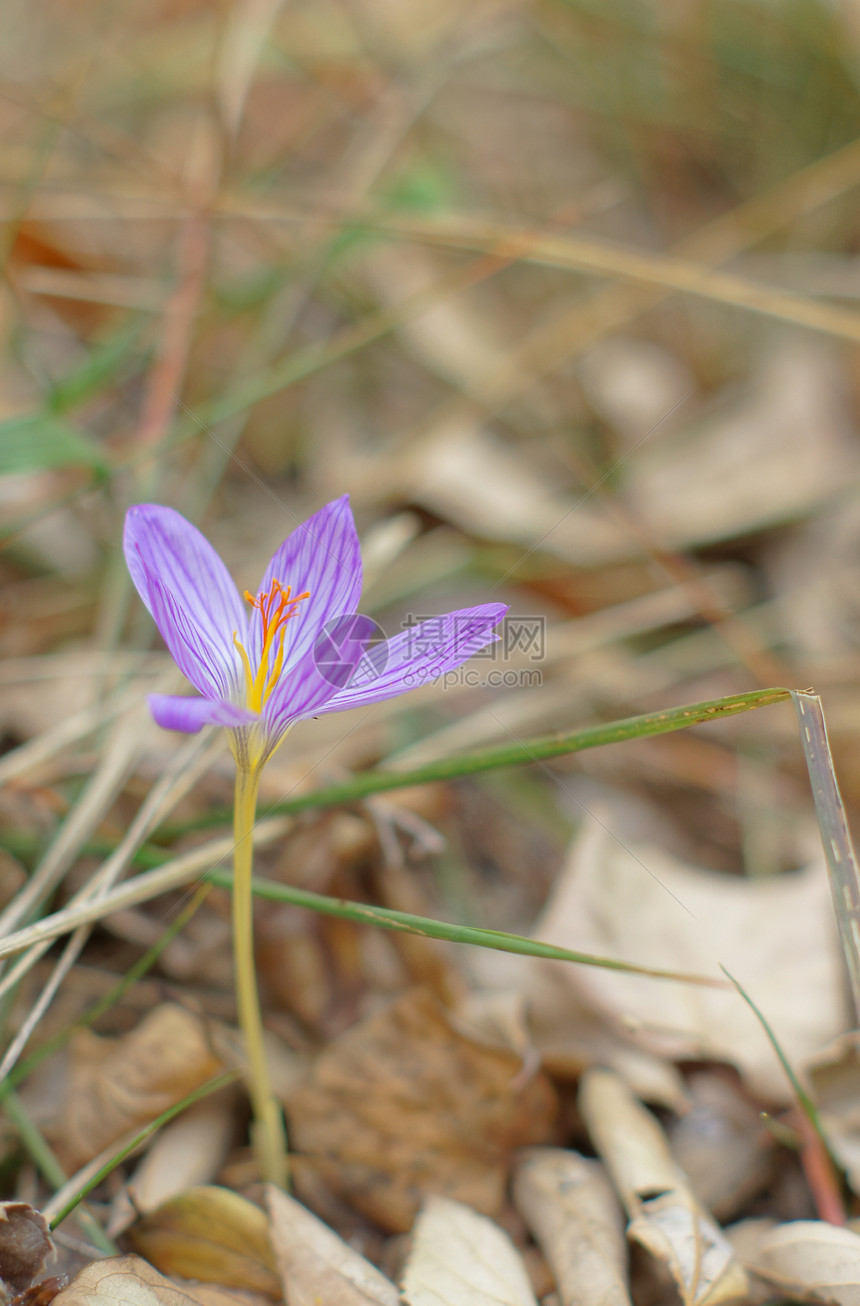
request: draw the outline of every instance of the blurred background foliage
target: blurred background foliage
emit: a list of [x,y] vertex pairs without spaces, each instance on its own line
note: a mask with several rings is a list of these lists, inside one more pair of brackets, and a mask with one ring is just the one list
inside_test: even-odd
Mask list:
[[[517,648],[504,657],[509,681],[422,692],[356,724],[335,717],[298,736],[298,754],[349,767],[400,751],[404,761],[769,683],[826,689],[848,795],[857,800],[858,639],[859,314],[860,8],[811,0],[600,0],[292,0],[7,2],[0,65],[0,197],[5,280],[0,298],[0,488],[4,731],[13,745],[102,694],[119,677],[164,675],[162,657],[118,653],[152,644],[117,553],[123,510],[136,499],[169,502],[205,527],[245,586],[296,520],[348,490],[368,549],[368,607],[391,632],[406,618],[495,595],[550,625],[541,658]],[[688,844],[718,864],[772,867],[797,859],[797,830],[774,817],[800,789],[789,713],[765,726],[742,718],[707,736],[679,736],[576,762],[575,794],[597,783],[674,804]],[[517,782],[516,799],[545,818],[541,786]]]

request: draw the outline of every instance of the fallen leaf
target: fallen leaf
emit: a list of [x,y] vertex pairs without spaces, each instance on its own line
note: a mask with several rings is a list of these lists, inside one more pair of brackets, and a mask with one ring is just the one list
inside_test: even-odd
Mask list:
[[43,1279],[20,1292],[11,1299],[10,1306],[50,1306],[68,1281],[68,1275],[64,1274],[60,1276],[51,1276]]
[[83,1164],[135,1127],[143,1126],[219,1072],[223,1065],[211,1049],[203,1021],[178,1004],[164,1004],[152,1010],[135,1030],[118,1039],[102,1039],[88,1030],[79,1030],[72,1044],[70,1086],[57,1130],[58,1147],[70,1168]]
[[145,1217],[129,1230],[128,1237],[134,1247],[162,1272],[230,1287],[247,1288],[277,1300],[281,1295],[281,1285],[268,1234],[268,1220],[260,1208],[231,1190],[214,1186],[200,1186],[168,1201]]
[[468,997],[462,1008],[468,1019],[481,1029],[492,1033],[523,1056],[538,1055],[542,1066],[555,1080],[577,1080],[583,1070],[597,1063],[617,1070],[640,1097],[681,1114],[689,1105],[685,1082],[673,1064],[632,1044],[628,1032],[614,1028],[575,993],[562,969],[556,970],[539,959],[522,957],[487,950],[472,966],[479,983],[490,987]]
[[[526,456],[477,424],[471,414],[459,412],[436,423],[420,442],[412,442],[397,459],[355,461],[350,469],[364,492],[382,495],[396,486],[409,499],[460,525],[467,532],[493,540],[506,540],[531,548],[535,547],[582,567],[593,566],[630,555],[630,537],[599,506],[562,492]],[[546,523],[555,523],[548,532]]]
[[553,1273],[562,1306],[630,1306],[627,1285],[627,1256],[621,1208],[601,1164],[571,1151],[552,1148],[537,1148],[526,1151],[518,1160],[513,1186],[514,1202],[540,1246]]
[[[655,440],[646,441],[626,465],[624,493],[670,549],[723,539],[805,514],[832,495],[856,466],[856,440],[853,423],[829,351],[793,342],[773,350],[748,389],[733,402],[698,423],[686,421]],[[808,440],[811,423],[816,430],[816,441]]]
[[43,1271],[47,1258],[55,1250],[45,1217],[27,1202],[5,1201],[0,1204],[0,1292],[8,1300],[8,1296],[22,1293],[32,1285]]
[[412,1246],[402,1278],[402,1296],[408,1306],[537,1306],[524,1263],[510,1239],[494,1222],[461,1203],[440,1197],[430,1197],[414,1226]]
[[596,1069],[586,1072],[580,1088],[579,1107],[595,1147],[604,1162],[631,1220],[626,1233],[669,1268],[686,1306],[709,1306],[743,1297],[747,1289],[747,1277],[724,1234],[696,1200],[685,1176],[671,1156],[666,1138],[655,1117],[633,1095],[620,1077],[610,1070]]
[[[532,933],[543,941],[590,953],[720,977],[720,961],[739,978],[770,1022],[790,1063],[800,1065],[826,1041],[840,1033],[848,1024],[841,958],[826,869],[820,860],[797,872],[751,881],[684,865],[656,846],[619,842],[597,821],[588,821],[574,843],[553,894]],[[754,1094],[775,1105],[793,1101],[790,1085],[758,1020],[734,990],[651,982],[624,973],[547,962],[573,991],[639,1048],[675,1059],[719,1059],[736,1065]]]
[[784,1295],[810,1302],[835,1303],[839,1306],[857,1306],[860,1301],[860,1235],[847,1229],[816,1221],[798,1221],[780,1225],[764,1236],[748,1267],[779,1288]]
[[400,1295],[394,1284],[297,1201],[273,1186],[267,1185],[266,1200],[270,1215],[270,1239],[282,1279],[287,1306],[379,1306],[398,1306]]
[[55,1306],[259,1306],[261,1300],[253,1294],[206,1284],[178,1284],[165,1277],[139,1256],[129,1255],[96,1261],[84,1267],[69,1285],[54,1300]]
[[506,1048],[473,1038],[453,1024],[441,1003],[425,990],[413,990],[334,1040],[318,1057],[304,1083],[288,1097],[287,1108],[293,1146],[298,1155],[294,1175],[299,1195],[318,1179],[388,1231],[407,1231],[424,1195],[434,1192],[466,1200],[480,1210],[493,1214],[504,1208],[508,1158],[516,1147],[550,1140],[558,1107],[552,1085],[541,1072],[523,1076],[523,1061]]

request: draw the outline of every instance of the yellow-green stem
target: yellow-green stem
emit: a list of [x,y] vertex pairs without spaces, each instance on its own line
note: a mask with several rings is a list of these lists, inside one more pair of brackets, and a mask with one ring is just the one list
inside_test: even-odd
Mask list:
[[254,1115],[253,1140],[263,1178],[282,1187],[286,1187],[288,1170],[285,1129],[280,1105],[273,1095],[265,1053],[262,1022],[257,989],[253,940],[253,903],[252,888],[253,844],[252,837],[260,775],[259,768],[247,769],[238,767],[236,779],[234,815],[234,839],[233,933],[236,998],[248,1065],[248,1083]]

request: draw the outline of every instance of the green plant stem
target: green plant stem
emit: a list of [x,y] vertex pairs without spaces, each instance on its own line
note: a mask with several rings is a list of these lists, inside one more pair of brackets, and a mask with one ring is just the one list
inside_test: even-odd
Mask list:
[[239,766],[236,775],[234,819],[233,933],[236,998],[248,1063],[249,1088],[254,1113],[253,1140],[263,1178],[281,1187],[286,1187],[288,1171],[285,1129],[281,1109],[272,1091],[265,1050],[254,959],[252,874],[253,866],[253,832],[260,775],[260,768],[244,768]]

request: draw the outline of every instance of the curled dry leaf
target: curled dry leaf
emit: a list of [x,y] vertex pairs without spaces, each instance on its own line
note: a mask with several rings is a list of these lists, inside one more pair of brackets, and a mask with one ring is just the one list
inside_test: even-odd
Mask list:
[[260,1208],[231,1190],[214,1186],[201,1186],[165,1203],[140,1221],[128,1233],[133,1247],[165,1273],[230,1287],[246,1288],[276,1300],[281,1297],[281,1284],[268,1235],[268,1220]]
[[84,1029],[76,1035],[72,1047],[71,1080],[57,1132],[57,1146],[70,1168],[83,1164],[131,1130],[144,1125],[217,1074],[223,1067],[211,1048],[203,1021],[178,1004],[164,1004],[154,1009],[135,1030],[118,1039],[103,1039]]
[[41,1213],[26,1202],[8,1201],[0,1203],[0,1297],[6,1300],[27,1290],[42,1273],[47,1259],[54,1249],[45,1218]]
[[288,1098],[287,1111],[296,1158],[295,1177],[300,1196],[313,1181],[322,1182],[388,1231],[407,1231],[423,1196],[430,1191],[463,1199],[487,1213],[502,1210],[509,1154],[519,1146],[548,1141],[553,1131],[557,1107],[554,1090],[544,1074],[523,1075],[523,1061],[510,1051],[473,1038],[452,1024],[443,1006],[429,993],[416,989],[345,1033],[323,1050],[305,1082]]
[[414,1226],[412,1246],[402,1278],[402,1296],[407,1306],[537,1306],[524,1263],[510,1239],[493,1221],[462,1204],[445,1198],[430,1197]]
[[134,1255],[98,1260],[86,1266],[54,1300],[55,1306],[261,1306],[261,1299],[252,1293],[197,1283],[177,1284],[166,1278],[143,1259]]
[[394,1284],[297,1201],[272,1185],[267,1185],[266,1200],[270,1215],[270,1239],[281,1275],[287,1306],[323,1306],[327,1303],[338,1306],[398,1306],[401,1297]]
[[60,1276],[51,1276],[43,1279],[16,1295],[12,1300],[11,1306],[50,1306],[68,1281],[68,1273]]
[[860,1306],[860,1235],[847,1229],[816,1221],[798,1221],[781,1225],[764,1235],[747,1267],[780,1289],[782,1295],[814,1303],[835,1303],[839,1306]]
[[586,1072],[580,1089],[579,1106],[595,1146],[609,1172],[629,1216],[628,1236],[642,1245],[670,1269],[686,1306],[714,1306],[746,1295],[747,1277],[722,1231],[697,1202],[684,1175],[671,1156],[666,1138],[655,1117],[635,1099],[620,1077],[608,1070],[597,1069]]
[[554,1276],[562,1306],[630,1306],[627,1288],[627,1253],[623,1230],[623,1218],[618,1200],[601,1164],[571,1151],[552,1148],[529,1149],[519,1157],[513,1185],[514,1200],[545,1256]]

